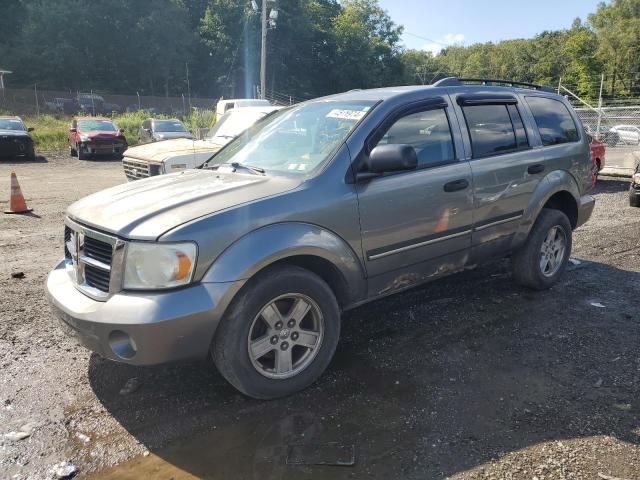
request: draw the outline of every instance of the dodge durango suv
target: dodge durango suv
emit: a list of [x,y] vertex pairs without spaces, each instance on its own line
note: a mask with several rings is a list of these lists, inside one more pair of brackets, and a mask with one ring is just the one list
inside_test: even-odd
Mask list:
[[442,277],[496,257],[511,256],[514,281],[539,291],[553,286],[564,273],[572,247],[572,231],[588,220],[595,204],[589,193],[593,181],[588,139],[568,101],[543,86],[491,80],[471,81],[449,78],[430,85],[354,91],[308,101],[268,115],[233,140],[200,169],[188,170],[117,186],[81,199],[68,208],[64,224],[64,259],[48,274],[48,296],[63,326],[91,350],[110,360],[143,365],[210,356],[223,376],[240,391],[255,398],[268,399],[291,394],[313,383],[330,363],[339,338],[341,313],[364,303]]

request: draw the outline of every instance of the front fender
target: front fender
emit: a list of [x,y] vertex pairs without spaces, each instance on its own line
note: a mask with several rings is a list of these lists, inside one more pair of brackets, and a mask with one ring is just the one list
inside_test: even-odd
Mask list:
[[533,193],[528,204],[519,227],[514,237],[512,247],[516,248],[525,242],[531,229],[537,218],[540,212],[549,199],[555,194],[562,191],[566,191],[570,193],[578,205],[580,197],[579,187],[574,177],[568,172],[564,170],[554,170],[544,177]]
[[341,274],[345,282],[349,302],[364,298],[366,291],[366,283],[363,267],[358,257],[346,241],[334,233],[316,225],[296,222],[285,222],[262,227],[247,234],[235,242],[216,258],[203,277],[202,282],[231,282],[249,279],[260,270],[277,261],[300,255],[318,257],[331,263]]

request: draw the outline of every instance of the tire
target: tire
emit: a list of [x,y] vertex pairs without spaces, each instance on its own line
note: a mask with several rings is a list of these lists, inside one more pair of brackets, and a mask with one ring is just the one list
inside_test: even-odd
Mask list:
[[[213,340],[211,350],[214,362],[219,371],[233,386],[246,395],[259,399],[272,399],[289,395],[308,387],[324,372],[334,354],[340,331],[340,311],[334,293],[322,279],[310,271],[294,266],[281,266],[266,270],[252,279],[235,298],[219,325]],[[309,310],[299,319],[291,318],[304,326],[287,324],[294,305],[299,299],[308,304]],[[310,339],[311,325],[319,326],[314,348],[297,345],[305,338]],[[287,350],[292,359],[289,371],[284,366],[288,363],[284,362],[279,370],[277,358],[285,358]],[[250,356],[250,344],[260,352],[268,352]],[[272,313],[263,317],[263,312],[273,312],[273,306],[279,310],[280,316]],[[288,297],[296,294],[299,298]],[[264,321],[269,316],[271,322]],[[265,347],[260,348],[260,340]]]
[[636,193],[634,189],[630,189],[629,196],[629,205],[632,207],[640,207],[640,194]]
[[[543,208],[540,213],[524,245],[512,255],[512,271],[514,280],[521,285],[536,290],[544,290],[549,288],[557,282],[564,272],[570,256],[572,244],[572,229],[569,220],[565,214],[559,210]],[[556,249],[544,247],[551,257],[545,267],[553,266],[553,268],[547,268],[546,274],[543,270],[543,245],[553,228],[558,237],[564,241],[564,249],[560,252],[554,253]]]
[[78,158],[80,160],[84,160],[88,159],[88,154],[82,150],[79,145],[76,145],[76,149]]

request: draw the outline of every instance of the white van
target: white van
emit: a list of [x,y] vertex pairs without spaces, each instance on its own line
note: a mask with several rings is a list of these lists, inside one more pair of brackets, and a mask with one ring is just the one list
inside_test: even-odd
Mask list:
[[226,100],[221,100],[217,103],[216,110],[216,121],[220,120],[222,116],[227,112],[233,109],[251,107],[263,107],[272,105],[268,100],[256,99],[230,99]]

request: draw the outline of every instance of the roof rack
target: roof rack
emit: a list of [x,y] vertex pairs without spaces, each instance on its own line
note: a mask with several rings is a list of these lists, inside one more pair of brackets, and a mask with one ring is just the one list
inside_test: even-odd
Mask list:
[[496,79],[472,78],[447,77],[433,84],[435,86],[443,87],[446,86],[461,86],[464,84],[471,84],[478,83],[484,85],[500,85],[516,87],[521,87],[553,93],[556,91],[550,87],[531,83]]

